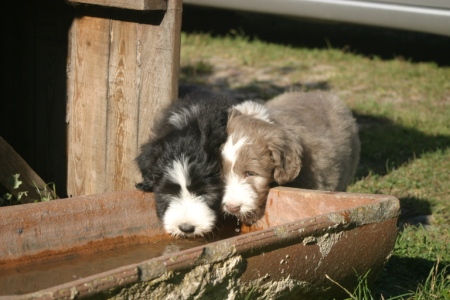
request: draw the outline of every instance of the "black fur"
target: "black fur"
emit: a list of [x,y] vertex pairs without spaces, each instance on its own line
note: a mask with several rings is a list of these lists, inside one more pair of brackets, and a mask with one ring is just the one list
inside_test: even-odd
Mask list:
[[[220,173],[220,148],[227,138],[226,129],[228,117],[228,109],[238,101],[231,100],[224,95],[214,93],[204,90],[197,90],[188,94],[170,106],[164,113],[162,117],[154,126],[154,134],[149,141],[141,146],[141,151],[135,160],[142,174],[143,181],[135,185],[138,189],[155,193],[157,215],[162,221],[171,201],[180,193],[180,186],[170,180],[167,171],[174,162],[182,156],[186,158],[191,166],[189,170],[190,183],[187,188],[191,193],[202,197],[202,201],[217,215],[220,211],[220,205],[223,194],[223,184]],[[170,119],[175,114],[183,116],[181,124],[175,125]],[[194,107],[199,107],[194,113],[190,110]]]

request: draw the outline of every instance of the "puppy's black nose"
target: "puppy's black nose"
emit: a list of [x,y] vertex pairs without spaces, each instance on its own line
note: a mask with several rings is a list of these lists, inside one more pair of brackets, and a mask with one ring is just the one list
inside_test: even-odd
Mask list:
[[190,224],[184,223],[178,226],[178,228],[183,232],[187,234],[192,233],[195,231],[195,226],[194,226]]

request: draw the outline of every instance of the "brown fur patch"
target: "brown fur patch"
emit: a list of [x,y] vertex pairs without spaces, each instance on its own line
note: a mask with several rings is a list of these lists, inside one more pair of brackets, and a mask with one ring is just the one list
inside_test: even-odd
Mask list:
[[235,109],[231,111],[227,126],[228,139],[232,138],[235,142],[242,138],[247,138],[247,143],[240,148],[232,170],[230,162],[223,160],[224,176],[233,172],[243,180],[247,171],[252,171],[255,175],[246,178],[244,182],[249,183],[258,196],[250,201],[255,201],[257,208],[250,219],[251,223],[263,216],[267,194],[271,184],[275,182],[281,185],[312,189],[345,191],[346,187],[354,175],[359,159],[360,145],[356,123],[346,105],[335,96],[329,93],[317,92],[304,93],[300,92],[284,93],[266,104],[271,123],[248,114],[243,114]]

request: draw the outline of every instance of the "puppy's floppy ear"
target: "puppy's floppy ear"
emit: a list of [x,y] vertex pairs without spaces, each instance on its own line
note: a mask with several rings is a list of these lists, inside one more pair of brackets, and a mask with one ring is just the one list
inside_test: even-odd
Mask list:
[[274,180],[281,185],[293,181],[298,175],[301,169],[301,159],[303,148],[290,133],[284,130],[277,128],[273,134],[269,136],[268,147],[271,154],[274,165]]
[[157,165],[157,161],[162,154],[162,148],[161,144],[155,141],[151,141],[146,143],[141,146],[141,151],[135,160],[141,172],[143,179],[141,183],[136,183],[136,188],[141,190],[150,192],[153,191],[154,185],[157,180],[162,176],[162,172],[161,168]]

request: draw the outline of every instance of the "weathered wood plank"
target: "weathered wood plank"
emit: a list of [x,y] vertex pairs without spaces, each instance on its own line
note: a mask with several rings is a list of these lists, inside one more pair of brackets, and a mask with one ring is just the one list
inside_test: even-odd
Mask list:
[[137,54],[137,24],[128,22],[114,21],[113,19],[111,29],[111,48],[109,68],[109,78],[108,82],[109,86],[107,130],[106,175],[106,189],[115,191],[133,188],[135,183],[134,178],[135,168],[134,159],[136,155],[138,107],[138,82],[136,79],[138,66],[136,62]]
[[74,20],[71,30],[68,67],[68,163],[68,179],[67,190],[69,196],[97,193],[105,192],[105,160],[107,148],[106,139],[106,121],[108,84],[109,40],[110,20],[90,17],[82,17]]
[[177,97],[180,50],[180,37],[182,5],[182,0],[169,1],[169,7],[161,19],[161,14],[150,15],[147,23],[134,22],[134,17],[140,21],[140,16],[129,13],[125,19],[111,20],[104,17],[84,17],[75,20],[71,33],[71,41],[68,72],[68,194],[72,196],[122,190],[134,189],[135,183],[142,180],[133,159],[137,156],[141,144],[148,139],[155,117]]
[[148,10],[167,10],[167,0],[68,0],[68,2],[73,3],[91,4],[118,8],[127,9],[147,11]]
[[180,39],[182,4],[182,0],[169,1],[169,7],[163,20],[159,27],[140,25],[138,32],[138,38],[140,46],[138,55],[141,74],[138,133],[138,146],[147,141],[151,133],[155,117],[175,99],[177,99],[178,89],[178,76],[180,60]]

